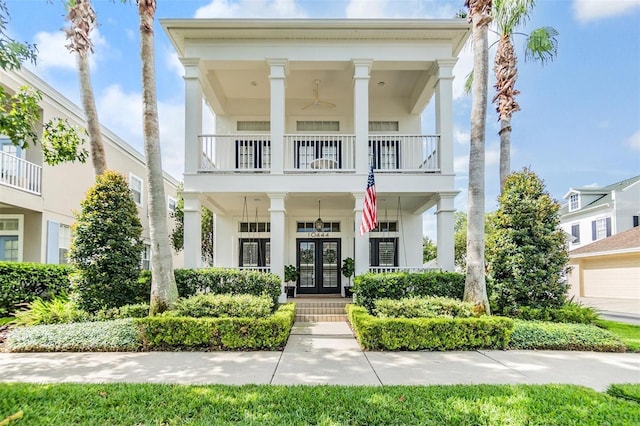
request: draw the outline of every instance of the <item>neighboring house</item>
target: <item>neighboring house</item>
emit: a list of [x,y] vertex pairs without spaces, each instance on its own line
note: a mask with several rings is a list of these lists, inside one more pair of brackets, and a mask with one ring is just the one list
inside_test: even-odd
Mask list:
[[[71,239],[71,226],[75,220],[73,212],[80,210],[80,203],[86,192],[95,182],[94,170],[90,158],[85,164],[68,163],[52,166],[44,164],[40,143],[23,150],[14,146],[8,138],[0,136],[0,260],[48,263],[65,263]],[[102,131],[108,168],[123,174],[129,181],[143,227],[143,237],[146,249],[142,256],[141,264],[145,269],[149,267],[150,246],[147,204],[147,176],[144,156],[113,133],[103,127]],[[85,127],[84,115],[81,109],[27,69],[16,72],[0,72],[0,83],[9,94],[24,86],[28,86],[42,91],[41,111],[42,120],[37,126],[37,133],[41,135],[42,123],[56,117],[67,119],[72,125]],[[165,173],[165,190],[168,206],[175,208],[178,182]],[[182,254],[174,254],[174,266],[182,266]],[[85,147],[90,149],[87,135]],[[173,220],[169,218],[171,230],[173,226]]]
[[640,313],[640,227],[635,227],[569,252],[571,272],[568,277],[570,288],[569,295],[581,298],[598,298],[623,299],[636,302],[636,313]]
[[[184,179],[185,267],[200,267],[200,213],[202,204],[215,212],[215,265],[240,268],[260,268],[283,276],[284,265],[296,265],[300,271],[297,293],[341,293],[346,280],[338,271],[345,257],[355,258],[356,275],[367,271],[422,270],[423,213],[435,206],[437,219],[438,269],[454,271],[454,199],[457,194],[453,165],[452,70],[471,30],[465,20],[287,20],[165,19],[160,21],[172,42],[185,69],[185,174]],[[360,237],[359,233],[369,166],[374,166],[378,205],[378,228]],[[215,132],[203,128],[202,109],[205,102],[215,116]],[[423,125],[423,112],[430,103],[435,118]]]
[[640,207],[640,175],[603,187],[571,188],[563,198],[568,202],[560,209],[561,221],[560,225],[564,231],[571,235],[569,246],[569,251],[590,243],[619,233],[639,225]]

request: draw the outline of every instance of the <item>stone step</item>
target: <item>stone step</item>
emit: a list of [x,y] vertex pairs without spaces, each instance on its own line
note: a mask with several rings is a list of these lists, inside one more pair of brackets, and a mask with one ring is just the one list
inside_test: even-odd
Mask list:
[[296,322],[346,322],[347,318],[346,314],[318,314],[300,315],[296,314],[295,319]]
[[319,314],[345,314],[345,306],[322,307],[318,307],[314,305],[313,306],[307,305],[297,305],[296,308],[296,314],[300,315]]
[[340,307],[344,308],[345,305],[353,302],[347,301],[320,301],[316,302],[316,301],[289,299],[289,301],[293,301],[297,307]]

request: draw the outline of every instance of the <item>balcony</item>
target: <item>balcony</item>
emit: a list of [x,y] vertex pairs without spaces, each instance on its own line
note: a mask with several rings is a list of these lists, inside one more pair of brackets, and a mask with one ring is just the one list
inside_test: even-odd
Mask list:
[[11,187],[20,190],[37,195],[41,195],[42,167],[30,162],[4,152],[0,152],[0,185]]
[[[355,135],[320,134],[292,134],[284,136],[284,173],[355,173]],[[269,134],[201,135],[198,140],[200,156],[198,164],[198,172],[206,173],[217,172],[226,172],[269,173],[271,169],[271,143]],[[440,139],[438,135],[370,135],[368,147],[369,164],[373,164],[378,171],[401,173],[406,172],[439,173],[440,169],[438,151]]]

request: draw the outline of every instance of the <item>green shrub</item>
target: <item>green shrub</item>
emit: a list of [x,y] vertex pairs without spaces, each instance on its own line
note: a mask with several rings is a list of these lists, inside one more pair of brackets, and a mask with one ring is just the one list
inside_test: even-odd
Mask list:
[[474,316],[474,304],[454,299],[442,297],[426,297],[422,298],[415,297],[411,298],[404,298],[399,300],[387,299],[379,299],[374,302],[375,307],[374,312],[376,317],[385,318],[448,317],[450,318],[459,317],[470,317]]
[[171,311],[166,312],[170,316],[197,317],[241,317],[258,318],[268,316],[272,311],[273,302],[268,296],[256,296],[245,294],[241,295],[219,294],[212,294],[208,293],[180,299],[174,306]]
[[145,350],[174,350],[178,349],[197,350],[269,350],[280,349],[286,344],[295,316],[295,304],[284,304],[273,314],[264,318],[201,318],[158,316],[134,319],[141,340]]
[[53,296],[69,292],[70,283],[69,278],[72,268],[68,265],[61,265],[15,262],[0,261],[0,316],[10,315],[19,309],[18,305],[27,304],[38,298],[48,300]]
[[510,316],[514,318],[525,320],[533,320],[566,323],[574,323],[591,324],[599,318],[599,315],[594,308],[580,305],[572,302],[568,302],[558,308],[536,308],[525,306],[518,307]]
[[593,325],[579,324],[568,324],[545,322],[516,320],[509,344],[510,349],[541,349],[564,350],[616,352],[625,351],[626,347],[622,341],[612,333]]
[[408,297],[424,297],[428,296],[445,297],[462,300],[464,294],[465,276],[459,273],[433,271],[421,273],[408,273],[404,272],[384,274],[368,273],[354,277],[354,286],[353,291],[356,295],[356,299],[358,304],[367,308],[368,312],[373,312],[375,300],[385,298],[397,300]]
[[87,320],[89,315],[78,307],[75,301],[69,300],[66,296],[62,295],[47,301],[39,298],[33,301],[26,310],[15,313],[15,324],[20,325],[30,326],[41,324],[53,324],[77,322]]
[[141,303],[126,305],[116,308],[103,309],[97,312],[93,317],[96,320],[100,321],[117,319],[128,318],[142,318],[148,316],[150,307],[148,303]]
[[[275,274],[252,271],[243,271],[221,268],[204,268],[202,269],[175,269],[175,276],[179,294],[183,298],[205,293],[220,294],[250,294],[256,296],[268,295],[273,302],[273,310],[278,306],[278,299],[281,293],[281,278]],[[143,271],[138,281],[138,285],[143,289],[150,288],[151,274]]]
[[607,390],[608,394],[615,397],[625,399],[639,403],[640,403],[640,384],[636,383],[636,384],[629,383],[627,384],[611,384]]
[[98,351],[135,351],[140,348],[132,318],[111,321],[97,322],[84,322],[65,324],[40,325],[28,327],[17,327],[12,330],[7,341],[7,348],[13,352],[60,352],[64,351],[73,352]]
[[377,318],[367,313],[365,308],[353,305],[347,305],[347,313],[360,345],[369,350],[427,350],[436,351],[484,349],[502,349],[507,346],[514,321],[508,318],[486,316],[475,318]]
[[537,308],[559,308],[565,303],[568,289],[565,276],[567,271],[568,256],[564,231],[560,228],[559,203],[553,200],[545,188],[544,182],[528,169],[507,176],[494,221],[495,229],[488,240],[486,256],[489,267],[489,273],[494,281],[492,300],[494,313],[510,315],[522,306]]
[[136,302],[141,255],[143,248],[141,237],[142,228],[138,214],[138,209],[131,195],[131,191],[125,178],[116,172],[107,171],[96,177],[96,184],[90,188],[81,204],[81,211],[77,216],[77,221],[73,228],[73,240],[69,252],[69,259],[79,272],[72,277],[72,290],[81,308],[92,313],[104,308],[117,307]]

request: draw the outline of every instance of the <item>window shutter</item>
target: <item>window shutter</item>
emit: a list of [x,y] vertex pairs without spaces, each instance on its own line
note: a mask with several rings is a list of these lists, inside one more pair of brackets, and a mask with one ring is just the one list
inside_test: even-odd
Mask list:
[[606,236],[608,237],[612,235],[611,232],[612,229],[611,224],[611,218],[609,217],[607,218],[606,219]]
[[636,215],[634,215],[633,218],[633,227],[638,227],[640,224],[640,216]]
[[46,263],[51,264],[59,264],[59,223],[52,221],[47,221],[47,234],[46,257]]
[[592,221],[592,241],[595,241],[597,237],[596,228],[596,221]]

